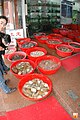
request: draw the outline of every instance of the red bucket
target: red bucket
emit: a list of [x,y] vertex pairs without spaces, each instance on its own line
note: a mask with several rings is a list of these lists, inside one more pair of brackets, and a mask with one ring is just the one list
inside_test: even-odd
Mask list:
[[[15,76],[20,79],[24,77],[26,74],[30,74],[33,73],[36,67],[35,63],[32,61],[27,59],[24,59],[16,61],[15,62],[11,64],[10,69],[14,76]],[[29,62],[33,69],[31,72],[24,74],[20,75],[22,74],[18,74],[16,73],[12,70],[13,68],[14,67],[20,63],[22,62],[25,63],[25,62]]]
[[57,45],[62,43],[61,39],[57,38],[54,38],[47,40],[46,43],[49,48],[55,49],[56,45]]
[[[62,57],[66,57],[71,55],[73,53],[74,49],[68,45],[62,44],[56,46],[56,51],[58,55]],[[62,50],[63,48],[64,50],[65,51]]]
[[[20,45],[19,46],[22,51],[27,52],[25,51],[31,48],[33,48],[39,45],[38,44],[38,43],[34,41],[29,41],[31,42],[24,42]],[[28,43],[29,44],[33,44],[33,46],[29,47],[31,46],[27,47],[24,47],[22,46]]]
[[[35,73],[33,74],[29,74],[25,76],[25,77],[21,79],[18,85],[18,88],[21,95],[25,98],[29,100],[36,101],[41,100],[47,97],[47,95],[48,97],[52,90],[52,82],[48,77],[41,74],[37,74]],[[44,96],[42,95],[43,96],[37,95],[36,97],[34,96],[32,97],[24,94],[23,87],[26,82],[28,83],[31,82],[33,83],[32,86],[34,84],[33,81],[34,79],[38,79],[39,80],[37,81],[42,80],[43,83],[48,85],[48,91]],[[40,90],[38,90],[35,88],[36,90],[36,92],[38,95]],[[29,89],[32,90],[32,89],[33,88]],[[36,81],[36,83],[37,83],[37,82]],[[41,87],[41,84],[40,85]],[[38,88],[39,88],[39,87],[38,86]],[[27,89],[28,89],[28,88],[27,87]],[[44,91],[43,90],[43,92],[44,92]],[[34,94],[35,94],[35,93],[34,92]]]
[[[25,59],[26,57],[26,53],[21,51],[17,51],[17,52],[12,53],[8,56],[8,60],[11,62],[14,62],[21,59]],[[14,61],[13,58],[13,57],[16,57]],[[17,57],[18,57],[18,58],[17,59]],[[20,57],[22,58],[19,58]]]
[[72,32],[68,32],[67,37],[73,40],[75,39],[75,34]]
[[63,36],[59,34],[56,34],[52,33],[54,34],[50,34],[49,33],[48,38],[55,38],[59,39],[63,37]]
[[77,30],[78,29],[78,25],[76,24],[71,24],[71,29],[73,30]]
[[[51,55],[45,55],[44,57],[41,58],[39,58],[36,60],[36,64],[37,65],[40,72],[44,74],[49,74],[50,75],[50,74],[53,74],[56,73],[59,69],[61,67],[61,62],[60,59],[54,56],[51,56]],[[52,66],[48,65],[48,64],[44,63],[45,67],[42,67],[40,65],[41,62],[46,61],[47,62],[47,61],[53,62],[51,63],[52,64]],[[47,68],[46,67],[47,67]],[[50,67],[51,67],[51,68]],[[53,68],[52,68],[53,67]],[[50,68],[50,69],[49,69]]]
[[69,38],[65,37],[64,37],[60,40],[62,40],[64,44],[69,44],[67,43],[73,42],[73,40]]
[[[30,49],[26,51],[27,54],[29,59],[35,62],[36,60],[36,59],[40,58],[45,55],[47,54],[47,50],[41,47],[36,47],[31,49]],[[41,52],[42,55],[36,55],[34,56],[30,54],[33,53],[33,51],[35,55],[36,54],[39,52]],[[35,52],[36,52],[37,53],[35,53]]]
[[66,30],[60,30],[60,34],[64,36],[68,36],[67,35],[69,31],[65,29]]
[[78,52],[80,52],[80,43],[76,42],[71,42],[70,41],[69,46],[73,48],[75,53]]
[[30,42],[32,40],[29,38],[18,38],[17,40],[16,38],[16,43],[17,41],[18,45],[26,41],[26,42]]
[[76,41],[79,42],[80,42],[80,36],[79,35],[75,37]]
[[14,47],[12,48],[8,48],[8,50],[5,50],[5,52],[4,57],[7,58],[8,58],[8,56],[16,51],[16,48]]
[[39,38],[42,36],[45,36],[47,34],[43,32],[38,32],[40,33],[34,33],[34,38],[38,39]]
[[42,36],[36,39],[39,41],[39,42],[45,44],[48,39],[48,36],[44,35],[45,36]]
[[55,33],[59,33],[59,29],[58,28],[54,28],[51,30]]

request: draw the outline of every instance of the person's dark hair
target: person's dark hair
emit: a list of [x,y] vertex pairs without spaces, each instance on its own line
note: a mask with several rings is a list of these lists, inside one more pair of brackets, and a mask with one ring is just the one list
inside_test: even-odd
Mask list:
[[8,18],[5,16],[0,16],[0,19],[5,19],[6,21],[6,25],[8,22]]

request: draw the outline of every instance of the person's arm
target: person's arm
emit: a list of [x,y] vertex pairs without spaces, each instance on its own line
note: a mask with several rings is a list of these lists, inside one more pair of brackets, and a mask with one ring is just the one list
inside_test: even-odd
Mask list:
[[5,33],[4,40],[5,44],[7,44],[11,42],[11,38],[10,35],[6,34]]
[[0,45],[0,55],[5,54],[5,52],[4,47],[3,49]]
[[0,37],[3,38],[3,44],[7,44],[11,42],[11,38],[9,34],[7,34],[0,32]]

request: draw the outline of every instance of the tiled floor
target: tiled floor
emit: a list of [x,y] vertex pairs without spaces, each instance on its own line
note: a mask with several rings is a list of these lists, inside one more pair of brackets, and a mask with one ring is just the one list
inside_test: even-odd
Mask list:
[[[59,71],[56,74],[50,75],[47,76],[52,80],[53,84],[53,90],[51,94],[52,95],[54,95],[57,99],[67,111],[72,117],[73,112],[74,114],[76,111],[79,115],[80,117],[80,67],[79,67],[75,69],[70,72],[66,72],[62,66]],[[25,106],[26,106],[36,103],[31,101],[30,101],[26,99],[21,96],[18,90],[15,92],[11,94],[8,94],[8,95],[4,93],[0,90],[0,114],[4,114],[6,110],[7,111],[8,111],[24,107]],[[11,81],[8,85],[12,87],[18,86],[19,80],[20,79],[17,79],[9,70],[8,75],[5,75],[5,78],[10,78],[11,80]],[[48,50],[48,54],[56,55],[54,49],[51,53],[51,49],[46,49]],[[11,63],[6,59],[5,60],[6,63],[9,67]],[[43,45],[43,47],[47,48],[47,46]],[[77,97],[75,100],[74,98],[76,95]],[[39,44],[40,46],[42,45],[40,44]],[[74,95],[75,93],[75,96]]]

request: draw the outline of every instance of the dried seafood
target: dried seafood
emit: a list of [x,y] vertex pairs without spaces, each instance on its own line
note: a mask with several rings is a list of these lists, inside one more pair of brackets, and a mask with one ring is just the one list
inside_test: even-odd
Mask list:
[[44,81],[39,79],[39,78],[35,78],[31,80],[30,80],[23,85],[22,90],[23,94],[30,98],[38,99],[43,97],[47,95],[49,91],[49,85],[47,83],[43,82]]
[[80,48],[80,45],[74,43],[70,43],[71,46],[76,48]]
[[57,68],[58,67],[58,63],[55,62],[51,60],[42,60],[39,64],[38,66],[42,68],[42,69],[49,70],[53,70]]
[[30,56],[35,57],[43,56],[44,54],[44,52],[43,51],[39,51],[37,50],[32,52],[31,51]]
[[17,55],[12,56],[11,60],[13,61],[21,59],[25,58],[23,57],[25,56],[21,55],[15,54]]
[[66,38],[62,38],[62,41],[66,43],[72,42],[72,40],[68,38],[64,37]]
[[15,66],[12,68],[12,71],[17,74],[20,75],[24,75],[28,73],[32,72],[33,68],[31,64],[28,62],[21,62],[19,63]]
[[34,35],[39,36],[44,35],[44,33],[37,33]]
[[36,43],[29,42],[25,42],[27,43],[22,44],[22,48],[30,48],[36,46]]
[[61,44],[61,42],[56,40],[48,40],[48,43],[51,44]]
[[10,49],[11,50],[7,49],[9,50],[5,50],[5,54],[9,54],[14,52],[14,50]]
[[70,48],[62,46],[58,47],[58,49],[64,52],[71,52],[72,50]]
[[41,37],[40,40],[48,40],[48,38],[46,37]]

